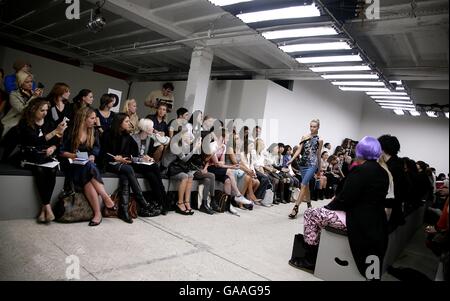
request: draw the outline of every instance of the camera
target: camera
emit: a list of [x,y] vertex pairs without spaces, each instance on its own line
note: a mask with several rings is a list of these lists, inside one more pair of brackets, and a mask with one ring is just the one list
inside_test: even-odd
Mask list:
[[37,88],[42,89],[46,88],[45,87],[40,81],[37,85]]

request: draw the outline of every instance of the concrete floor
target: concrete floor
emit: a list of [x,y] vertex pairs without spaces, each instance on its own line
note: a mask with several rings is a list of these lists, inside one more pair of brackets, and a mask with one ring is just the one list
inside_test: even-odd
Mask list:
[[[66,258],[71,255],[76,255],[80,262],[80,280],[112,280],[189,281],[308,281],[319,280],[311,274],[291,267],[287,263],[291,255],[294,234],[303,231],[303,215],[306,205],[302,206],[298,217],[295,221],[287,218],[293,204],[282,204],[269,208],[257,207],[252,211],[238,210],[241,216],[237,217],[227,213],[210,216],[196,211],[193,216],[184,216],[171,212],[166,216],[151,218],[138,218],[131,226],[117,219],[104,219],[99,227],[88,227],[87,223],[39,225],[33,220],[0,221],[0,280],[66,280],[66,269],[70,266],[66,262]],[[313,202],[314,207],[326,205],[327,201]],[[428,259],[427,270],[432,265]],[[396,280],[387,275],[386,280]]]

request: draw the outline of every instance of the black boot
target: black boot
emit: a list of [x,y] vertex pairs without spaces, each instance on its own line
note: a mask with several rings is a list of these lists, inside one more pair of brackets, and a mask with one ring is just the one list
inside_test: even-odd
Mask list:
[[297,258],[293,258],[289,260],[289,264],[294,267],[308,272],[313,273],[315,268],[318,250],[318,246],[316,246],[310,245],[305,242],[304,241],[303,245],[305,252],[305,256],[303,257]]
[[156,211],[151,211],[151,206],[145,199],[142,193],[143,192],[139,192],[135,193],[135,198],[138,205],[138,216],[143,217],[151,217],[155,216]]
[[319,200],[324,200],[324,190],[323,189],[319,189],[318,192],[318,196]]
[[[212,208],[210,208],[207,202],[207,200],[202,200],[202,203],[199,209],[199,211],[203,212],[210,215],[214,214],[214,212]],[[212,204],[212,201],[211,202]]]
[[120,202],[118,212],[118,217],[125,222],[130,224],[134,222],[133,221],[131,217],[130,217],[128,213],[129,197],[130,199],[129,191],[129,187],[128,183],[124,183],[121,188],[120,195]]

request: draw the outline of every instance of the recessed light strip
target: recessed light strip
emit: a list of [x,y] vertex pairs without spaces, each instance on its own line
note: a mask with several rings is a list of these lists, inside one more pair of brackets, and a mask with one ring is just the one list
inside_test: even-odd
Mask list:
[[267,39],[271,40],[278,39],[297,38],[304,37],[321,36],[325,36],[338,35],[338,33],[333,27],[329,26],[323,27],[315,27],[305,28],[293,29],[283,30],[271,31],[263,32],[262,35]]
[[279,9],[275,9],[264,11],[255,12],[240,14],[237,15],[243,22],[248,23],[252,23],[265,21],[287,19],[299,18],[314,17],[318,17],[322,15],[319,10],[313,3],[312,5],[308,5],[288,7]]

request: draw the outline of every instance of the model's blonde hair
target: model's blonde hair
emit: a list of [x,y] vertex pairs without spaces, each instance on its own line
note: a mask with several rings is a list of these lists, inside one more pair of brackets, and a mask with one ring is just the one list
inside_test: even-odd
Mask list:
[[314,123],[312,122],[316,123],[320,128],[320,120],[318,119],[313,119],[313,121],[312,119],[310,123]]

